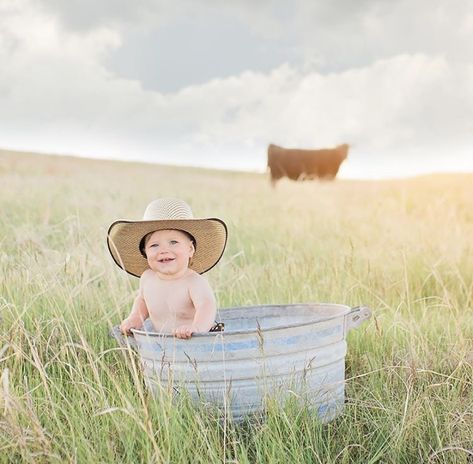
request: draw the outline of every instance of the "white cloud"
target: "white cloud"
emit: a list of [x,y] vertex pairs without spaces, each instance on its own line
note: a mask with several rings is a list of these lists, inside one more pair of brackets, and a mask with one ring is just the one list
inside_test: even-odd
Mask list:
[[[268,75],[253,73],[244,73],[237,79],[220,80],[187,92],[207,96],[208,108],[218,110],[217,118],[206,118],[203,128],[206,137],[234,143],[244,135],[260,141],[275,140],[283,144],[322,145],[351,141],[367,150],[396,150],[401,146],[411,147],[416,144],[437,145],[439,136],[447,137],[454,134],[458,141],[471,142],[471,121],[467,116],[473,107],[473,86],[470,76],[472,67],[457,65],[453,68],[443,57],[429,57],[422,55],[403,55],[380,61],[369,66],[344,72],[325,75],[315,72],[303,73],[287,66],[282,66]],[[449,88],[462,97],[453,100]]]
[[329,2],[300,0],[298,4],[292,26],[298,33],[300,45],[307,60],[314,60],[326,69],[345,69],[355,66],[364,65],[382,58],[396,56],[400,54],[418,54],[437,55],[444,54],[451,59],[470,62],[473,58],[473,30],[471,26],[472,4],[470,0],[457,0],[453,3],[446,0],[398,0],[394,1],[366,0],[355,2],[348,0],[336,0]]

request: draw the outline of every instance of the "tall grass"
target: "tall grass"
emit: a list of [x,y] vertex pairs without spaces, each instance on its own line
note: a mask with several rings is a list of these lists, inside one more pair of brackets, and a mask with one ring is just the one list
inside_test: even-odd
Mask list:
[[[0,316],[0,463],[27,462],[191,462],[424,463],[465,463],[473,461],[473,175],[441,175],[394,181],[339,181],[332,183],[281,183],[273,191],[264,175],[13,154],[0,153]],[[284,407],[269,403],[265,420],[254,418],[241,425],[219,421],[214,412],[193,407],[185,397],[172,402],[168,391],[155,398],[146,391],[136,354],[115,345],[106,332],[128,312],[138,281],[120,271],[108,255],[105,240],[108,225],[118,218],[139,218],[149,200],[163,196],[177,196],[191,203],[196,216],[221,216],[229,226],[229,244],[223,259],[208,275],[221,307],[268,303],[327,302],[371,306],[374,318],[349,335],[346,376],[347,402],[344,415],[327,425],[320,425],[314,413],[289,402]]]

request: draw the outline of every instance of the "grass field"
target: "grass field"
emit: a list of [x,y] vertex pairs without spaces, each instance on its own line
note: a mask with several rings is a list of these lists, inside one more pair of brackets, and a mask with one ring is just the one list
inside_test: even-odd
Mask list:
[[[184,463],[473,463],[473,175],[434,175],[407,180],[282,183],[273,191],[265,175],[227,172],[0,152],[0,318],[0,463],[90,463],[161,462]],[[153,398],[145,390],[136,357],[120,349],[106,334],[128,312],[138,281],[118,269],[108,254],[105,240],[108,224],[119,218],[140,218],[148,201],[161,196],[176,196],[190,202],[196,216],[218,216],[229,225],[229,243],[222,262],[207,274],[221,307],[270,303],[327,302],[371,306],[374,317],[348,336],[345,415],[326,425],[319,424],[314,414],[291,403],[281,407],[269,404],[266,420],[251,420],[241,426],[219,422],[216,416],[193,408],[184,399],[172,403],[169,397]]]

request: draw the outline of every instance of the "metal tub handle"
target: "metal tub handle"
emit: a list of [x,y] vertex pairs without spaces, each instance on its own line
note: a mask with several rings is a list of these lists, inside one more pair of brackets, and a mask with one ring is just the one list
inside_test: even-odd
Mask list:
[[372,313],[369,307],[365,306],[356,306],[358,307],[353,307],[350,311],[346,316],[346,330],[347,332],[352,329],[359,327],[364,321],[370,318]]

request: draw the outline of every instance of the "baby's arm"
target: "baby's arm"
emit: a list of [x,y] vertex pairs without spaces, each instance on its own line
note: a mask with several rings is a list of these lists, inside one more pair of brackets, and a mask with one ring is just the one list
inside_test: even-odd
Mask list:
[[138,329],[142,327],[144,321],[149,317],[149,313],[143,296],[142,287],[142,281],[140,278],[140,286],[138,294],[134,301],[131,311],[129,315],[120,325],[120,329],[122,333],[126,334],[130,334],[130,329],[134,328]]
[[215,322],[216,310],[216,303],[214,294],[207,280],[203,276],[198,276],[198,278],[192,280],[189,290],[190,297],[195,309],[195,314],[194,319],[191,325],[183,325],[177,328],[174,333],[177,338],[182,338],[186,339],[191,337],[192,333],[197,332],[208,332]]

